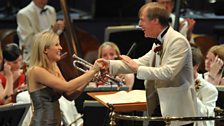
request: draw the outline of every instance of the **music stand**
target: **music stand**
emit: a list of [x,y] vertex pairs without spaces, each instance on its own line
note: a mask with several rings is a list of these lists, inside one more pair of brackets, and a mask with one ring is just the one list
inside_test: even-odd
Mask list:
[[100,95],[113,94],[117,92],[115,91],[112,92],[96,92],[86,93],[90,96],[106,107],[110,109],[111,106],[109,105],[112,105],[114,107],[113,111],[116,112],[124,112],[139,111],[146,111],[147,109],[146,102],[142,102],[130,103],[114,104],[112,104],[114,105],[106,103],[95,96]]
[[13,104],[9,104],[1,106],[0,107],[0,125],[3,126],[21,126],[22,123],[28,111],[30,106],[31,106],[31,103],[11,103]]

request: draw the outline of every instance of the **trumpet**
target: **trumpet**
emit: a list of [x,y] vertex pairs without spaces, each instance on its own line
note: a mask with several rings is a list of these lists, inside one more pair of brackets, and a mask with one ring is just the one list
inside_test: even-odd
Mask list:
[[[79,57],[75,54],[73,54],[73,58],[77,59],[73,61],[73,66],[78,70],[84,73],[90,69],[92,66],[93,68],[93,65],[85,60]],[[118,87],[120,87],[124,85],[124,81],[122,81],[110,76],[111,75],[106,74],[102,77],[100,73],[100,72],[96,74],[94,79],[96,79],[94,80],[98,82],[101,81],[105,83],[109,81],[107,80],[109,80],[118,85]],[[83,68],[79,67],[82,66],[83,66]]]

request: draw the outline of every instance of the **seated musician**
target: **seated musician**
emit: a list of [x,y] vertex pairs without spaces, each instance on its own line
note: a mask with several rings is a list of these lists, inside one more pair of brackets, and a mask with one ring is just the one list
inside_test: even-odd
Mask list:
[[221,45],[217,45],[210,48],[207,53],[205,61],[205,70],[208,72],[204,73],[204,78],[210,82],[211,83],[215,85],[222,85],[223,87],[224,83],[224,73],[223,75],[224,71],[224,46],[223,44]]
[[18,46],[14,43],[10,43],[3,48],[3,57],[2,70],[0,71],[0,75],[1,87],[8,90],[9,89],[10,91],[4,97],[4,104],[8,103],[12,103],[16,102],[15,99],[15,97],[18,93],[19,92],[25,89],[26,89],[26,85],[24,84],[25,80],[25,75],[23,71],[23,69],[21,69],[22,61],[22,53]]
[[[119,58],[120,52],[119,48],[118,47],[115,43],[111,42],[105,42],[101,44],[98,50],[98,58],[103,58],[109,60],[113,60],[117,58]],[[121,81],[124,81],[125,85],[127,86],[129,90],[133,90],[132,89],[134,82],[134,74],[120,74],[116,76],[116,80],[117,79]],[[97,86],[105,85],[105,83],[101,82],[97,82]]]
[[[203,78],[201,74],[198,73],[198,70],[200,66],[202,59],[202,54],[199,48],[192,46],[192,54],[194,71],[195,87],[195,88],[197,95],[197,103],[200,116],[204,117],[211,116],[215,116],[214,109],[216,107],[216,103],[218,96],[218,91],[214,85]],[[214,126],[214,121],[198,121],[198,126]]]
[[[10,99],[7,99],[8,96],[12,94],[13,90],[12,89],[12,83],[11,85],[9,84],[5,86],[5,89],[2,85],[1,83],[0,86],[0,105],[3,105],[8,102],[6,101]],[[2,67],[2,65],[3,59],[1,45],[0,47],[0,63]]]

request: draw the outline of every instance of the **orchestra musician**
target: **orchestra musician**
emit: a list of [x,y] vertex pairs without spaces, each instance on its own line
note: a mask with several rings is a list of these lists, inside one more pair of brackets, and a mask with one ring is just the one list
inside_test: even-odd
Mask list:
[[[201,74],[198,73],[198,70],[202,61],[203,56],[202,55],[201,50],[196,46],[192,46],[192,54],[194,71],[195,87],[196,92],[197,96],[197,104],[200,116],[203,117],[215,116],[215,114],[214,110],[216,106],[216,102],[218,98],[218,91],[214,85],[203,78]],[[211,121],[198,121],[197,124],[199,126],[214,126],[215,124],[213,120]]]
[[[115,43],[111,42],[106,42],[102,43],[98,49],[98,58],[103,58],[107,60],[114,60],[118,58],[119,58],[120,54],[120,51],[118,47]],[[124,81],[124,85],[128,87],[128,90],[132,90],[132,89],[134,82],[134,74],[120,74],[116,76],[116,80],[117,79],[121,81]],[[103,85],[105,84],[102,82],[98,82],[97,84],[98,86]]]
[[211,83],[215,85],[224,85],[224,45],[222,44],[220,45],[216,45],[210,48],[207,53],[205,61],[205,70],[208,72],[204,73],[204,78],[210,82]]
[[20,46],[23,51],[23,59],[25,63],[29,64],[30,54],[32,46],[32,44],[34,40],[34,36],[38,33],[42,32],[43,31],[53,31],[59,34],[62,33],[62,32],[64,28],[64,21],[60,20],[56,21],[56,13],[55,8],[49,5],[47,5],[48,0],[32,0],[28,5],[20,10],[17,14],[17,25],[18,25],[17,29],[17,33],[19,37],[19,42]]
[[[13,87],[12,83],[7,84],[4,89],[3,85],[2,87],[2,83],[1,81],[0,88],[0,105],[3,105],[9,102],[10,101],[12,100],[7,97],[10,96],[13,92]],[[1,45],[0,47],[0,66],[2,66],[3,60],[2,52]],[[5,67],[7,68],[7,66]],[[7,70],[9,69],[5,69]]]
[[9,93],[4,97],[5,101],[5,105],[7,103],[15,103],[16,101],[16,96],[18,93],[19,92],[24,90],[25,89],[26,89],[25,79],[25,75],[23,69],[21,69],[22,63],[22,53],[19,47],[14,43],[12,43],[5,45],[5,47],[3,49],[3,65],[0,75],[1,86],[6,89],[9,86],[11,88]]
[[[188,40],[193,43],[194,41],[192,35],[193,29],[195,25],[196,21],[194,19],[190,18],[185,18],[185,19],[181,17],[182,18],[179,18],[180,25],[179,26],[179,32],[185,36],[185,38],[186,36]],[[172,13],[174,8],[175,2],[175,0],[157,0],[157,2],[163,5],[169,13],[170,14],[169,17],[169,22],[171,27],[174,27],[175,19],[176,17],[174,13]]]

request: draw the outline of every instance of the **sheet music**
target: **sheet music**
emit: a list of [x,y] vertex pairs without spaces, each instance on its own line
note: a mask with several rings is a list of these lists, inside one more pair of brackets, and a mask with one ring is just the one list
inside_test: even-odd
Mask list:
[[120,104],[129,103],[142,102],[146,102],[146,97],[145,90],[133,90],[128,92],[126,91],[120,91],[116,93],[112,94],[102,95],[96,95],[96,97],[103,101],[103,102],[111,104]]

